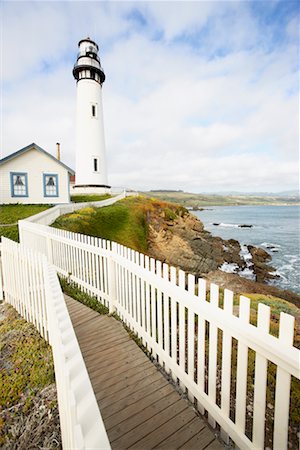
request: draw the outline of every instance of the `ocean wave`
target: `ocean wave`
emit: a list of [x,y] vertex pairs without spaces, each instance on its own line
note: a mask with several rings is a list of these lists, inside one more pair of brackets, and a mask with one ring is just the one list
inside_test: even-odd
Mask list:
[[275,244],[267,242],[264,242],[259,245],[262,247],[264,247],[270,249],[272,248],[277,249],[281,248],[281,245],[277,244]]
[[217,226],[225,228],[232,228],[249,229],[256,228],[256,226],[247,224],[238,224],[226,223],[220,222],[222,223],[213,222],[209,225]]
[[239,266],[235,263],[230,263],[224,262],[220,268],[221,271],[228,273],[237,273]]
[[255,280],[255,275],[253,271],[250,267],[246,267],[246,268],[238,272],[240,276],[241,276],[247,279],[251,280]]

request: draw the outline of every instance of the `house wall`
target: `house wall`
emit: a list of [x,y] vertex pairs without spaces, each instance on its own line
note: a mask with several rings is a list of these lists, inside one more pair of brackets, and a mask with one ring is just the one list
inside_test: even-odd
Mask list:
[[[58,163],[37,150],[33,149],[24,153],[0,166],[0,203],[44,204],[56,204],[69,202],[69,174],[67,170]],[[28,185],[28,197],[13,197],[11,193],[11,185],[10,172],[23,172],[27,173]],[[45,173],[58,174],[58,197],[44,197],[44,191],[43,174]]]

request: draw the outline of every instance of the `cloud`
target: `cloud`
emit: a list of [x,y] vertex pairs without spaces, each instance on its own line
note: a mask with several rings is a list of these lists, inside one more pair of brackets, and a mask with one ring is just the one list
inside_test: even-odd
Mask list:
[[[33,141],[55,154],[55,143],[60,140],[64,162],[75,167],[75,112],[76,86],[72,76],[72,66],[75,60],[77,41],[89,34],[100,44],[100,55],[107,77],[103,87],[104,122],[110,183],[137,188],[179,188],[193,191],[234,190],[282,190],[295,187],[297,182],[298,160],[298,100],[297,57],[298,47],[293,10],[289,9],[285,16],[273,11],[273,22],[265,24],[265,15],[257,12],[249,2],[116,3],[88,2],[46,3],[40,2],[12,3],[3,5],[5,24],[2,43],[4,56],[2,100],[2,156],[15,151]],[[279,18],[282,25],[282,40],[274,40],[274,30],[278,28]]]

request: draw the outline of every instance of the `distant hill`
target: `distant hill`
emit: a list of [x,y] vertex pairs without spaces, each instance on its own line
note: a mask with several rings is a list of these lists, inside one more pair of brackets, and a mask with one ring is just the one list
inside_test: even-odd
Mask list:
[[147,192],[143,192],[142,194],[150,197],[160,198],[159,199],[171,202],[179,203],[186,207],[194,208],[195,209],[207,206],[219,206],[242,205],[300,205],[300,196],[298,191],[289,191],[278,193],[208,193],[198,194],[172,190],[152,190]]

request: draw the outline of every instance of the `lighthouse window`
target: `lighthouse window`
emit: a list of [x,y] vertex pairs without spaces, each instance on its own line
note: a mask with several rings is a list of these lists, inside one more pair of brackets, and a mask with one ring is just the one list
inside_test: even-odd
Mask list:
[[99,170],[99,162],[98,158],[93,158],[93,160],[94,172],[98,172]]
[[92,113],[92,117],[97,117],[97,104],[93,104],[91,105],[92,111],[91,111]]
[[44,197],[58,197],[58,175],[56,174],[43,174],[44,192]]
[[28,186],[27,173],[10,173],[11,181],[11,196],[14,197],[28,197]]

